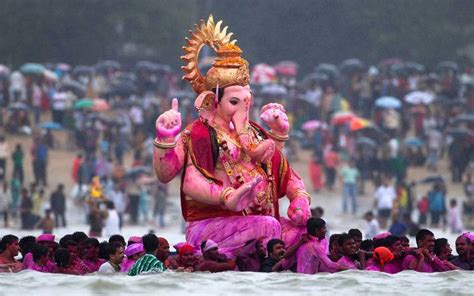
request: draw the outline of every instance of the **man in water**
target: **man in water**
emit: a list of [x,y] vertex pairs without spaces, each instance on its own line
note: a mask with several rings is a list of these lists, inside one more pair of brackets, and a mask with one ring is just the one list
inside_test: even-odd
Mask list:
[[207,240],[202,242],[201,245],[201,249],[203,256],[203,261],[199,264],[198,269],[200,271],[221,272],[224,271],[234,270],[236,266],[235,260],[228,260],[224,254],[220,254],[219,252],[217,243],[210,239]]
[[159,245],[159,247],[156,253],[156,256],[158,260],[162,262],[166,265],[167,258],[170,256],[170,247],[169,243],[166,239],[162,237],[158,237]]
[[99,255],[99,241],[95,238],[89,238],[85,241],[84,256],[83,262],[88,268],[90,272],[94,272],[98,271],[101,266],[101,265],[105,263],[105,260],[98,257]]
[[414,252],[414,254],[410,254],[405,257],[402,264],[402,270],[414,270],[420,272],[430,273],[438,271],[444,271],[442,262],[434,253],[435,238],[433,233],[426,229],[421,229],[416,236],[416,241],[418,248]]
[[331,260],[328,256],[328,243],[326,239],[326,222],[320,218],[310,218],[307,222],[307,232],[308,234],[307,241],[301,245],[297,252],[297,273],[314,274],[321,272],[335,272],[344,268]]
[[277,272],[286,270],[290,270],[295,264],[295,258],[296,253],[300,246],[308,241],[308,236],[304,235],[299,239],[297,243],[290,247],[286,251],[285,246],[283,241],[278,239],[271,239],[267,244],[267,248],[268,256],[263,262],[260,269],[261,272]]
[[109,252],[109,257],[108,261],[101,265],[98,271],[100,273],[107,274],[112,273],[116,273],[120,271],[120,264],[122,263],[124,256],[124,251],[123,246],[117,243],[114,243],[109,246],[108,254]]
[[15,259],[19,252],[19,241],[17,236],[11,235],[5,235],[2,239],[0,245],[0,271],[8,271],[17,272],[22,270],[22,263]]
[[192,272],[198,270],[198,266],[202,259],[195,255],[195,251],[193,247],[185,242],[178,250],[178,255],[169,257],[168,265],[169,263],[169,269],[174,270],[178,272]]
[[247,241],[245,245],[237,252],[236,259],[237,266],[240,271],[247,271],[258,272],[262,263],[264,260],[266,255],[266,251],[264,247],[263,242],[264,237],[261,237]]
[[156,255],[159,245],[158,237],[154,234],[148,234],[144,236],[143,235],[142,240],[143,244],[146,254],[137,260],[128,274],[131,276],[133,276],[144,273],[152,273],[161,272],[165,270],[163,263],[157,259]]
[[468,256],[471,248],[471,242],[465,235],[461,235],[457,237],[455,244],[456,250],[459,256],[455,256],[449,261],[453,264],[461,269],[466,270],[474,270],[474,262],[470,261]]
[[[365,252],[359,250],[358,252],[356,243],[354,239],[347,233],[343,233],[338,240],[339,247],[341,252],[342,256],[337,263],[347,267],[347,269],[365,269]],[[356,259],[358,256],[358,260]]]

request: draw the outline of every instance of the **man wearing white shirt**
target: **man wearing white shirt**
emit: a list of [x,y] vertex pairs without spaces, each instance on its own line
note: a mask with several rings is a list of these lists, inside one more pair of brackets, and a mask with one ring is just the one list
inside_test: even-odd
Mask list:
[[105,274],[116,273],[120,271],[120,264],[122,263],[124,256],[124,251],[123,247],[119,244],[118,243],[114,243],[110,245],[108,249],[109,257],[108,261],[102,264],[99,269],[97,273]]
[[386,228],[387,221],[391,214],[393,203],[396,197],[396,193],[394,187],[390,183],[390,178],[385,178],[382,185],[378,187],[374,194],[375,200],[375,204],[377,208],[378,212],[378,218],[381,228]]

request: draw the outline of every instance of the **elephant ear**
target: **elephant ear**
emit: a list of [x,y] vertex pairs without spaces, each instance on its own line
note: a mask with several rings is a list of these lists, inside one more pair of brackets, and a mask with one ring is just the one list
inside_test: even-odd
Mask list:
[[196,98],[195,103],[194,105],[197,110],[199,114],[201,119],[205,121],[210,121],[214,115],[216,110],[215,101],[215,95],[213,92],[209,91],[205,91],[200,93],[198,97]]

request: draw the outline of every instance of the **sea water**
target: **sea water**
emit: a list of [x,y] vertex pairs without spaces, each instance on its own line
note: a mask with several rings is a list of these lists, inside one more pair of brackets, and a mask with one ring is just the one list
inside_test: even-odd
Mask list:
[[217,273],[181,273],[169,272],[131,277],[123,274],[118,274],[109,276],[96,274],[80,276],[40,273],[28,270],[15,274],[6,273],[0,274],[0,296],[21,295],[72,295],[171,295],[321,295],[451,295],[474,295],[474,271],[456,271],[427,274],[408,271],[393,275],[379,272],[355,271],[347,271],[331,274],[304,275],[286,272],[278,273],[229,272]]

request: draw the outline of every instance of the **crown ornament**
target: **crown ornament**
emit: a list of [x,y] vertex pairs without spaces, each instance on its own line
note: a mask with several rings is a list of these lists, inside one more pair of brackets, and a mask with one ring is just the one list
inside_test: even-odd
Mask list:
[[[227,33],[227,25],[221,31],[222,21],[215,23],[212,15],[210,15],[207,21],[201,20],[200,24],[195,26],[195,30],[190,32],[191,38],[186,38],[187,45],[182,47],[185,53],[181,58],[187,64],[181,68],[185,75],[181,79],[189,81],[194,91],[198,94],[205,91],[211,91],[217,87],[223,88],[227,86],[236,85],[246,86],[249,82],[249,66],[247,61],[241,57],[242,51],[236,44],[236,40],[231,40],[233,33]],[[200,71],[198,67],[200,50],[206,45],[213,49],[217,56],[208,72],[204,76]]]

